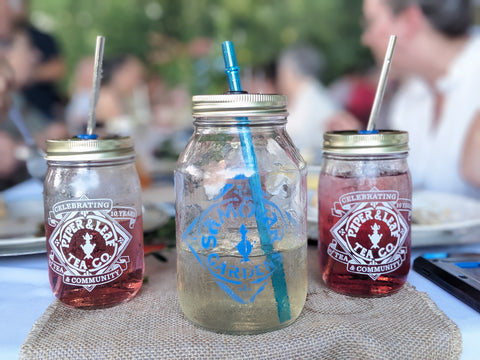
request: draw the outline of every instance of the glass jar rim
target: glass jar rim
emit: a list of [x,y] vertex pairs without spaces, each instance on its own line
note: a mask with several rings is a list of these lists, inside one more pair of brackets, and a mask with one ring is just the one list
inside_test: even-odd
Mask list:
[[53,140],[47,140],[46,161],[92,161],[115,160],[119,160],[133,157],[135,155],[134,148],[134,143],[131,137],[114,137],[116,138],[93,139],[80,139],[76,138]]
[[323,150],[324,153],[351,155],[387,154],[408,152],[408,132],[395,130],[378,130],[374,132],[365,133],[356,131],[333,131],[324,133]]
[[197,95],[192,97],[192,113],[194,117],[246,117],[269,116],[274,115],[287,116],[287,98],[285,95],[271,94],[260,94],[237,93],[233,94],[209,95]]

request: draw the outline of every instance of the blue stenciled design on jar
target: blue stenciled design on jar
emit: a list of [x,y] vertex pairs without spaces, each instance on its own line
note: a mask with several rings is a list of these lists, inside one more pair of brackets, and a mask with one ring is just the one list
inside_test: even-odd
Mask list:
[[251,260],[247,257],[251,252],[253,247],[251,242],[247,240],[247,236],[246,236],[248,231],[244,224],[242,223],[239,230],[242,237],[241,241],[240,241],[236,247],[237,248],[239,253],[243,256],[243,260],[240,261],[243,262],[247,262]]
[[245,304],[253,302],[258,294],[264,290],[273,274],[282,264],[281,254],[273,252],[267,255],[262,247],[256,221],[260,220],[267,230],[273,250],[273,244],[280,241],[284,238],[286,229],[294,220],[288,213],[283,211],[262,193],[262,199],[264,207],[264,214],[258,214],[251,196],[248,181],[244,176],[239,176],[224,186],[219,195],[212,200],[213,204],[194,219],[183,235],[184,240],[204,269],[209,271],[218,285],[234,300]]

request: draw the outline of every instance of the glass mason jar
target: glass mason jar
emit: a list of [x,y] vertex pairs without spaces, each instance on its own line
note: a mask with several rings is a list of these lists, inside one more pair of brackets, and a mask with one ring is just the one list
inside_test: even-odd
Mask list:
[[122,138],[82,140],[81,139],[47,140],[47,160],[48,168],[44,185],[45,226],[50,283],[55,296],[65,304],[72,307],[89,309],[107,307],[133,298],[142,285],[144,269],[142,211],[140,182],[135,167],[133,141],[127,137]]
[[368,296],[386,295],[399,290],[406,280],[410,268],[411,224],[411,205],[412,187],[410,174],[407,163],[408,145],[408,133],[397,131],[379,131],[378,133],[338,132],[328,132],[324,134],[324,151],[318,189],[319,214],[318,212],[320,269],[324,283],[335,291],[349,295]]
[[194,133],[179,159],[175,173],[178,295],[181,307],[186,317],[194,323],[210,330],[225,333],[259,333],[286,326],[296,319],[304,306],[307,288],[306,245],[306,165],[285,130],[287,118],[285,95],[229,94],[230,95],[193,96]]

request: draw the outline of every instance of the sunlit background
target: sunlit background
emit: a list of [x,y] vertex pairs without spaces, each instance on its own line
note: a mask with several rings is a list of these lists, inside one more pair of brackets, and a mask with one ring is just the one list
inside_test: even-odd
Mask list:
[[[343,0],[268,0],[264,1],[244,0],[140,0],[136,1],[114,0],[38,0],[31,1],[31,18],[33,23],[41,29],[55,35],[60,43],[70,74],[77,61],[84,56],[93,55],[96,35],[101,34],[106,37],[105,56],[130,53],[137,55],[147,63],[149,71],[161,76],[164,80],[173,85],[180,83],[188,84],[193,93],[209,93],[222,91],[225,87],[220,43],[231,39],[235,45],[239,63],[242,68],[260,66],[273,61],[281,49],[290,44],[300,42],[312,44],[323,51],[327,60],[326,69],[322,76],[325,82],[331,81],[346,71],[371,64],[370,52],[360,45],[361,1]],[[72,76],[66,76],[63,87],[67,87]]]

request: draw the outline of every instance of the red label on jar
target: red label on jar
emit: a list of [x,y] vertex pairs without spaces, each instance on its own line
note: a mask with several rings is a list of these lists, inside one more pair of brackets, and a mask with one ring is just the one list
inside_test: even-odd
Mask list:
[[[51,250],[49,258],[49,265],[52,270],[63,278],[63,283],[72,286],[83,287],[90,292],[97,286],[111,282],[119,278],[128,267],[130,260],[129,256],[123,255],[132,238],[132,232],[137,218],[136,209],[128,207],[114,207],[111,199],[89,199],[84,196],[78,199],[59,202],[54,205],[48,216],[48,225],[54,228],[48,239]],[[129,229],[123,227],[119,221],[125,224]]]
[[346,265],[346,270],[350,273],[366,275],[375,281],[381,275],[393,272],[401,267],[405,260],[408,249],[405,243],[409,232],[409,225],[400,211],[406,211],[409,218],[411,210],[411,204],[410,199],[401,199],[397,191],[381,191],[374,187],[369,191],[357,191],[341,195],[332,208],[332,216],[340,218],[330,230],[333,238],[327,249],[328,255],[336,261]]

